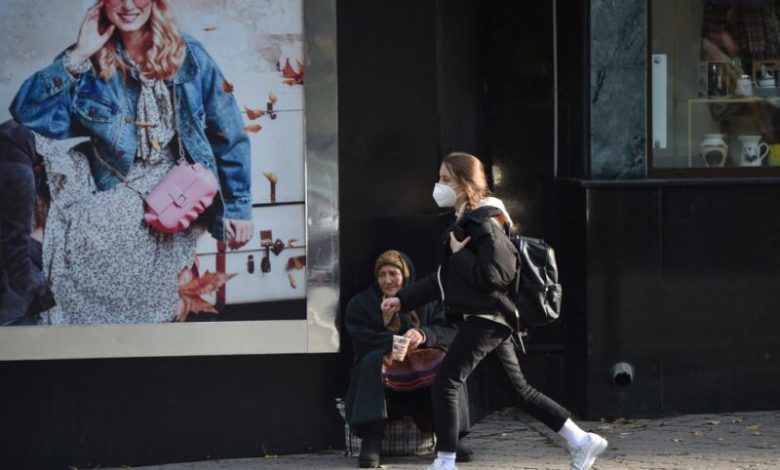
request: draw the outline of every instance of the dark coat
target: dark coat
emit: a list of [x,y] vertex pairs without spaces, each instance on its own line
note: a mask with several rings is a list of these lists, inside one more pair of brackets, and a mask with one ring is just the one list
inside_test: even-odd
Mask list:
[[[402,289],[397,295],[401,301],[402,309],[413,309],[417,306],[443,297],[445,308],[448,314],[503,314],[511,319],[515,308],[505,293],[517,274],[517,256],[514,246],[507,236],[504,229],[490,219],[502,213],[499,208],[491,206],[483,206],[466,214],[454,225],[446,229],[442,236],[442,260],[439,270]],[[459,241],[468,236],[472,237],[469,243],[457,253],[453,254],[449,247],[449,233],[454,231]]]
[[[354,353],[354,363],[345,400],[345,410],[347,421],[354,428],[370,422],[387,419],[388,415],[381,366],[382,356],[392,348],[392,335],[402,334],[413,327],[410,313],[411,309],[400,312],[401,327],[397,333],[389,332],[385,326],[381,310],[383,295],[378,285],[375,281],[370,287],[354,296],[347,305],[345,316],[345,327],[352,341]],[[443,311],[438,303],[426,303],[418,306],[414,309],[420,322],[418,327],[425,335],[425,341],[420,347],[437,347],[446,350],[457,332],[456,328],[447,321]],[[465,432],[469,426],[468,400],[464,388],[459,401],[459,411],[461,419],[461,430]],[[410,285],[414,278],[414,266],[404,254],[405,261],[410,270],[410,277],[404,280],[404,286]]]
[[[354,353],[354,365],[345,401],[345,410],[348,422],[353,426],[388,418],[381,367],[382,356],[392,348],[392,338],[394,334],[403,334],[412,327],[409,311],[401,312],[401,327],[398,333],[393,333],[387,330],[383,321],[380,306],[383,297],[379,287],[375,282],[370,288],[361,292],[350,300],[345,315],[345,327],[352,340]],[[420,321],[419,329],[424,332],[426,340],[420,347],[439,347],[446,350],[457,332],[453,325],[448,324],[442,309],[437,304],[428,304],[415,309]]]
[[[392,339],[394,334],[402,335],[408,330],[413,327],[409,311],[400,311],[401,327],[397,333],[389,332],[383,322],[380,306],[383,298],[382,292],[375,282],[372,286],[356,295],[348,303],[345,315],[345,326],[352,340],[355,365],[367,354],[375,350],[390,351],[392,347]],[[442,309],[436,304],[430,303],[414,309],[420,321],[419,329],[423,331],[426,341],[419,347],[439,347],[446,350],[456,332],[455,328],[448,323]]]

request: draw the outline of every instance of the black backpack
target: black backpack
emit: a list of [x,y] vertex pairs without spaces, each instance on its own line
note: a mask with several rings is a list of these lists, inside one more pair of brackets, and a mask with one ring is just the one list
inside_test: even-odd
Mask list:
[[562,286],[558,282],[558,270],[554,250],[544,240],[527,237],[517,236],[511,236],[510,239],[517,250],[519,271],[507,294],[516,307],[516,318],[514,319],[517,332],[524,331],[540,326],[548,324],[558,319],[560,315],[562,295]]

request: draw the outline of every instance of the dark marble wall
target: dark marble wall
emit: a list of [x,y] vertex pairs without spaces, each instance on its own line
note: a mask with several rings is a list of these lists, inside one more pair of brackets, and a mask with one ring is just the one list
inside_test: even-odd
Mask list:
[[591,126],[590,153],[591,179],[612,179],[643,178],[646,174],[646,106],[647,0],[590,0],[590,53],[591,63],[590,74]]

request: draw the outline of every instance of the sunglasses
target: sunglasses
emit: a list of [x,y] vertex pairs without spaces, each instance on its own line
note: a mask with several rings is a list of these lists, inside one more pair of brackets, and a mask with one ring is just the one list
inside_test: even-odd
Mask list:
[[[109,8],[115,8],[122,4],[124,0],[104,0],[104,5]],[[146,7],[155,0],[133,0],[133,2],[137,8],[142,9]]]

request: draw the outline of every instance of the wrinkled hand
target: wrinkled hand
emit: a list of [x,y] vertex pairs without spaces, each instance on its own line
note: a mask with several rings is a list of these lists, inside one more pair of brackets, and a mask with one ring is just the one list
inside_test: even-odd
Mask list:
[[88,59],[102,48],[104,44],[108,41],[114,32],[115,28],[114,24],[109,25],[101,35],[99,29],[99,25],[103,4],[103,0],[98,0],[87,12],[79,29],[76,45],[72,52],[77,63]]
[[390,297],[383,300],[381,305],[381,309],[388,312],[393,313],[400,311],[401,304],[400,300],[396,297]]
[[253,221],[249,220],[227,219],[225,223],[225,228],[228,240],[228,246],[232,249],[237,249],[245,245],[250,241],[253,235],[254,229]]
[[419,329],[413,328],[407,331],[403,336],[409,338],[408,350],[412,350],[417,349],[419,345],[423,343],[425,338]]
[[455,237],[454,232],[450,232],[450,240],[449,244],[453,254],[459,252],[462,248],[466,246],[471,239],[469,235],[462,241],[458,241]]

